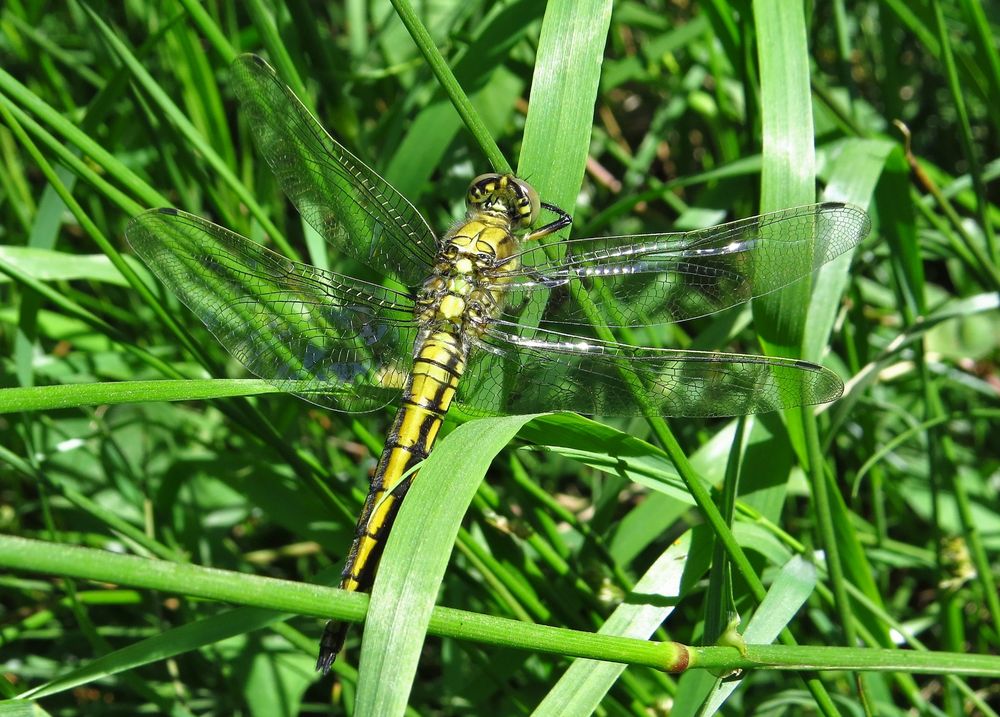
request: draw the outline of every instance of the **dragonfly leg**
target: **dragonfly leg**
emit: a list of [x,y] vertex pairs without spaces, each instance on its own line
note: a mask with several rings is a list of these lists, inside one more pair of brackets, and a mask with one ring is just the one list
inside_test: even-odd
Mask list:
[[542,202],[540,206],[558,215],[555,220],[527,234],[522,241],[527,241],[536,240],[552,234],[568,226],[572,223],[572,217],[566,212],[560,208],[552,204]]

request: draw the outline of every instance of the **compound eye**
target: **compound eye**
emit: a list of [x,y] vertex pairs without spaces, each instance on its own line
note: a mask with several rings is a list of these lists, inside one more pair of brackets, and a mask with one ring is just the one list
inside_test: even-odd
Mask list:
[[466,200],[468,206],[472,206],[482,204],[485,200],[493,195],[497,188],[501,175],[494,173],[485,173],[474,178],[470,184],[467,194]]
[[498,173],[485,173],[479,175],[472,180],[469,186],[476,186],[493,181],[499,180],[500,176]]
[[518,178],[514,178],[513,183],[515,188],[516,200],[516,205],[515,210],[517,223],[522,227],[530,227],[538,220],[541,208],[538,193],[533,187],[523,180]]

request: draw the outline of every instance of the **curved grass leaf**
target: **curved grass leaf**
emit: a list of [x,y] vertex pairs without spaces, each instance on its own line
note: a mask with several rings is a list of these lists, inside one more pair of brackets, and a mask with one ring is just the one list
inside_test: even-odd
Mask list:
[[492,460],[534,415],[479,420],[462,425],[439,444],[422,466],[408,493],[389,537],[373,589],[360,660],[357,714],[390,716],[404,713],[428,623],[462,518]]

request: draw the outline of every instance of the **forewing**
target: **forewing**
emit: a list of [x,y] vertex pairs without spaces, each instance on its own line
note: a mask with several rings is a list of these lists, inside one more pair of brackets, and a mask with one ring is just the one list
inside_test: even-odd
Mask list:
[[156,209],[137,216],[125,231],[130,244],[163,283],[204,322],[222,345],[253,373],[280,388],[320,405],[343,411],[375,410],[399,394],[399,377],[408,372],[416,330],[410,298],[398,292],[289,260],[219,226],[195,216],[171,209]]
[[[708,315],[786,286],[861,243],[871,227],[867,214],[857,207],[836,203],[825,203],[775,212],[688,233],[638,235],[565,241],[565,258],[550,262],[542,246],[531,247],[517,256],[517,269],[509,273],[500,267],[494,285],[508,289],[504,320],[566,332],[566,324],[586,324],[590,322],[579,299],[582,291],[597,308],[601,318],[608,326],[636,326],[680,321]],[[547,292],[547,298],[538,299],[538,293]]]
[[410,286],[416,286],[430,274],[437,242],[428,224],[412,204],[375,172],[330,136],[310,112],[261,57],[247,54],[239,56],[233,63],[232,74],[242,113],[247,119],[259,150],[270,166],[286,194],[309,224],[338,251]]
[[[537,330],[531,341],[494,327],[481,337],[460,384],[457,398],[467,410],[484,414],[523,413],[562,410],[605,416],[648,415],[714,417],[743,415],[831,401],[841,396],[843,384],[835,374],[820,366],[803,361],[747,355],[635,347]],[[632,375],[640,389],[637,397],[625,375]]]

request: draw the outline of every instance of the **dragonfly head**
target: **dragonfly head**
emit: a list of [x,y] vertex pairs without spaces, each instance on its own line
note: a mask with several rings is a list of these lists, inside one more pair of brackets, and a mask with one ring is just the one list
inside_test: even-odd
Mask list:
[[470,212],[483,212],[489,214],[502,216],[510,220],[515,227],[528,228],[537,221],[540,211],[540,202],[537,192],[526,182],[509,174],[488,173],[476,177],[470,185],[466,198],[467,206]]

